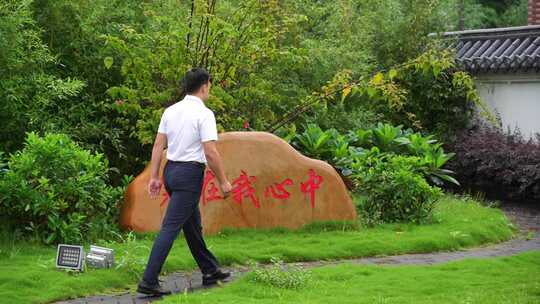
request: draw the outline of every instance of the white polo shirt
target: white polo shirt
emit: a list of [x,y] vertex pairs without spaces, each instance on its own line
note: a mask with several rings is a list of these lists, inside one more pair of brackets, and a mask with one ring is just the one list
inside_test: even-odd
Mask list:
[[173,161],[193,161],[206,163],[206,160],[202,143],[209,141],[214,141],[218,139],[215,117],[212,111],[206,107],[201,99],[192,95],[187,95],[184,99],[167,108],[164,112],[161,119],[158,132],[166,135],[168,147],[167,154],[167,159]]

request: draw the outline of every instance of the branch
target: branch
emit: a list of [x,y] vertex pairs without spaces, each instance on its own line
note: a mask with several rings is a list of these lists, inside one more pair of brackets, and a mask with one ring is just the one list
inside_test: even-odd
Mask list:
[[364,78],[360,78],[357,82],[346,85],[340,88],[330,92],[313,100],[309,101],[309,96],[306,103],[301,104],[293,109],[281,119],[276,122],[270,126],[267,130],[267,132],[273,133],[279,129],[283,126],[289,123],[308,110],[314,105],[320,101],[343,90],[347,88],[351,88],[359,85],[361,80]]
[[[327,97],[335,94],[347,88],[351,88],[360,85],[365,78],[365,76],[359,78],[356,82],[351,83],[317,98],[310,101],[310,97],[314,97],[312,95],[307,98],[307,102],[299,105],[290,110],[285,116],[271,125],[267,128],[267,132],[273,133],[285,125],[293,121],[308,110],[317,103]],[[417,59],[397,65],[392,69],[400,69],[414,64],[418,59]],[[387,71],[386,69],[381,69],[374,73],[369,76],[372,77],[379,73],[383,73]]]
[[191,0],[191,9],[189,21],[189,28],[186,39],[186,48],[188,51],[189,53],[190,49],[190,39],[193,23],[193,17],[195,9],[195,1],[197,0]]

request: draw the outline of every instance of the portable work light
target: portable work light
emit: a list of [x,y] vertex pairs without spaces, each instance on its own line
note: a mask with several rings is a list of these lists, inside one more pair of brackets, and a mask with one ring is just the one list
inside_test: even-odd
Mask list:
[[95,268],[107,268],[109,267],[105,256],[98,255],[90,253],[88,253],[88,255],[86,257],[86,262],[87,266]]
[[86,257],[86,265],[96,268],[111,268],[114,264],[114,250],[112,249],[91,245],[90,251]]
[[82,271],[83,263],[84,251],[82,246],[61,244],[58,245],[56,261],[56,267],[59,268],[70,269],[78,271]]

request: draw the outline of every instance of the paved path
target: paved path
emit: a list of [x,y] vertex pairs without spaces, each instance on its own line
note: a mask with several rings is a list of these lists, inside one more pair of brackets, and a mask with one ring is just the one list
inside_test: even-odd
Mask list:
[[[127,291],[127,292],[110,295],[103,295],[58,302],[54,303],[57,304],[112,304],[139,304],[152,302],[161,299],[160,297],[147,297]],[[208,288],[203,286],[202,285],[202,277],[200,273],[192,273],[181,272],[177,273],[173,273],[162,278],[162,285],[176,294],[181,293]],[[241,271],[234,271],[232,275],[231,279],[232,281],[245,272]]]
[[[518,205],[510,205],[501,207],[510,219],[519,226],[520,232],[517,238],[499,244],[465,250],[450,252],[442,252],[422,254],[411,254],[383,257],[364,258],[333,261],[322,261],[298,263],[291,263],[294,265],[308,268],[345,263],[402,265],[409,264],[435,264],[468,258],[484,258],[514,255],[520,253],[533,250],[540,250],[540,209],[524,208]],[[55,304],[92,304],[96,303],[107,304],[132,304],[147,303],[160,299],[139,296],[128,292],[122,294],[97,296],[59,302]],[[204,288],[201,283],[202,279],[200,273],[193,273],[179,272],[163,277],[163,285],[176,293],[190,292]],[[246,266],[241,268],[229,269],[233,274],[231,280],[234,280],[249,270]]]

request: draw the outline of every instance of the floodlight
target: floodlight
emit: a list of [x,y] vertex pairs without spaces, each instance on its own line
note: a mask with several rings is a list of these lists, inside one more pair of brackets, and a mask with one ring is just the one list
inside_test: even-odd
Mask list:
[[87,266],[95,268],[108,268],[108,263],[105,256],[89,253],[86,257],[86,262]]
[[87,265],[92,267],[99,268],[111,268],[114,264],[114,250],[112,249],[91,245],[89,254],[86,257],[86,261]]
[[58,268],[70,269],[78,271],[82,271],[84,255],[84,251],[82,246],[73,245],[59,244],[57,249],[56,266]]

